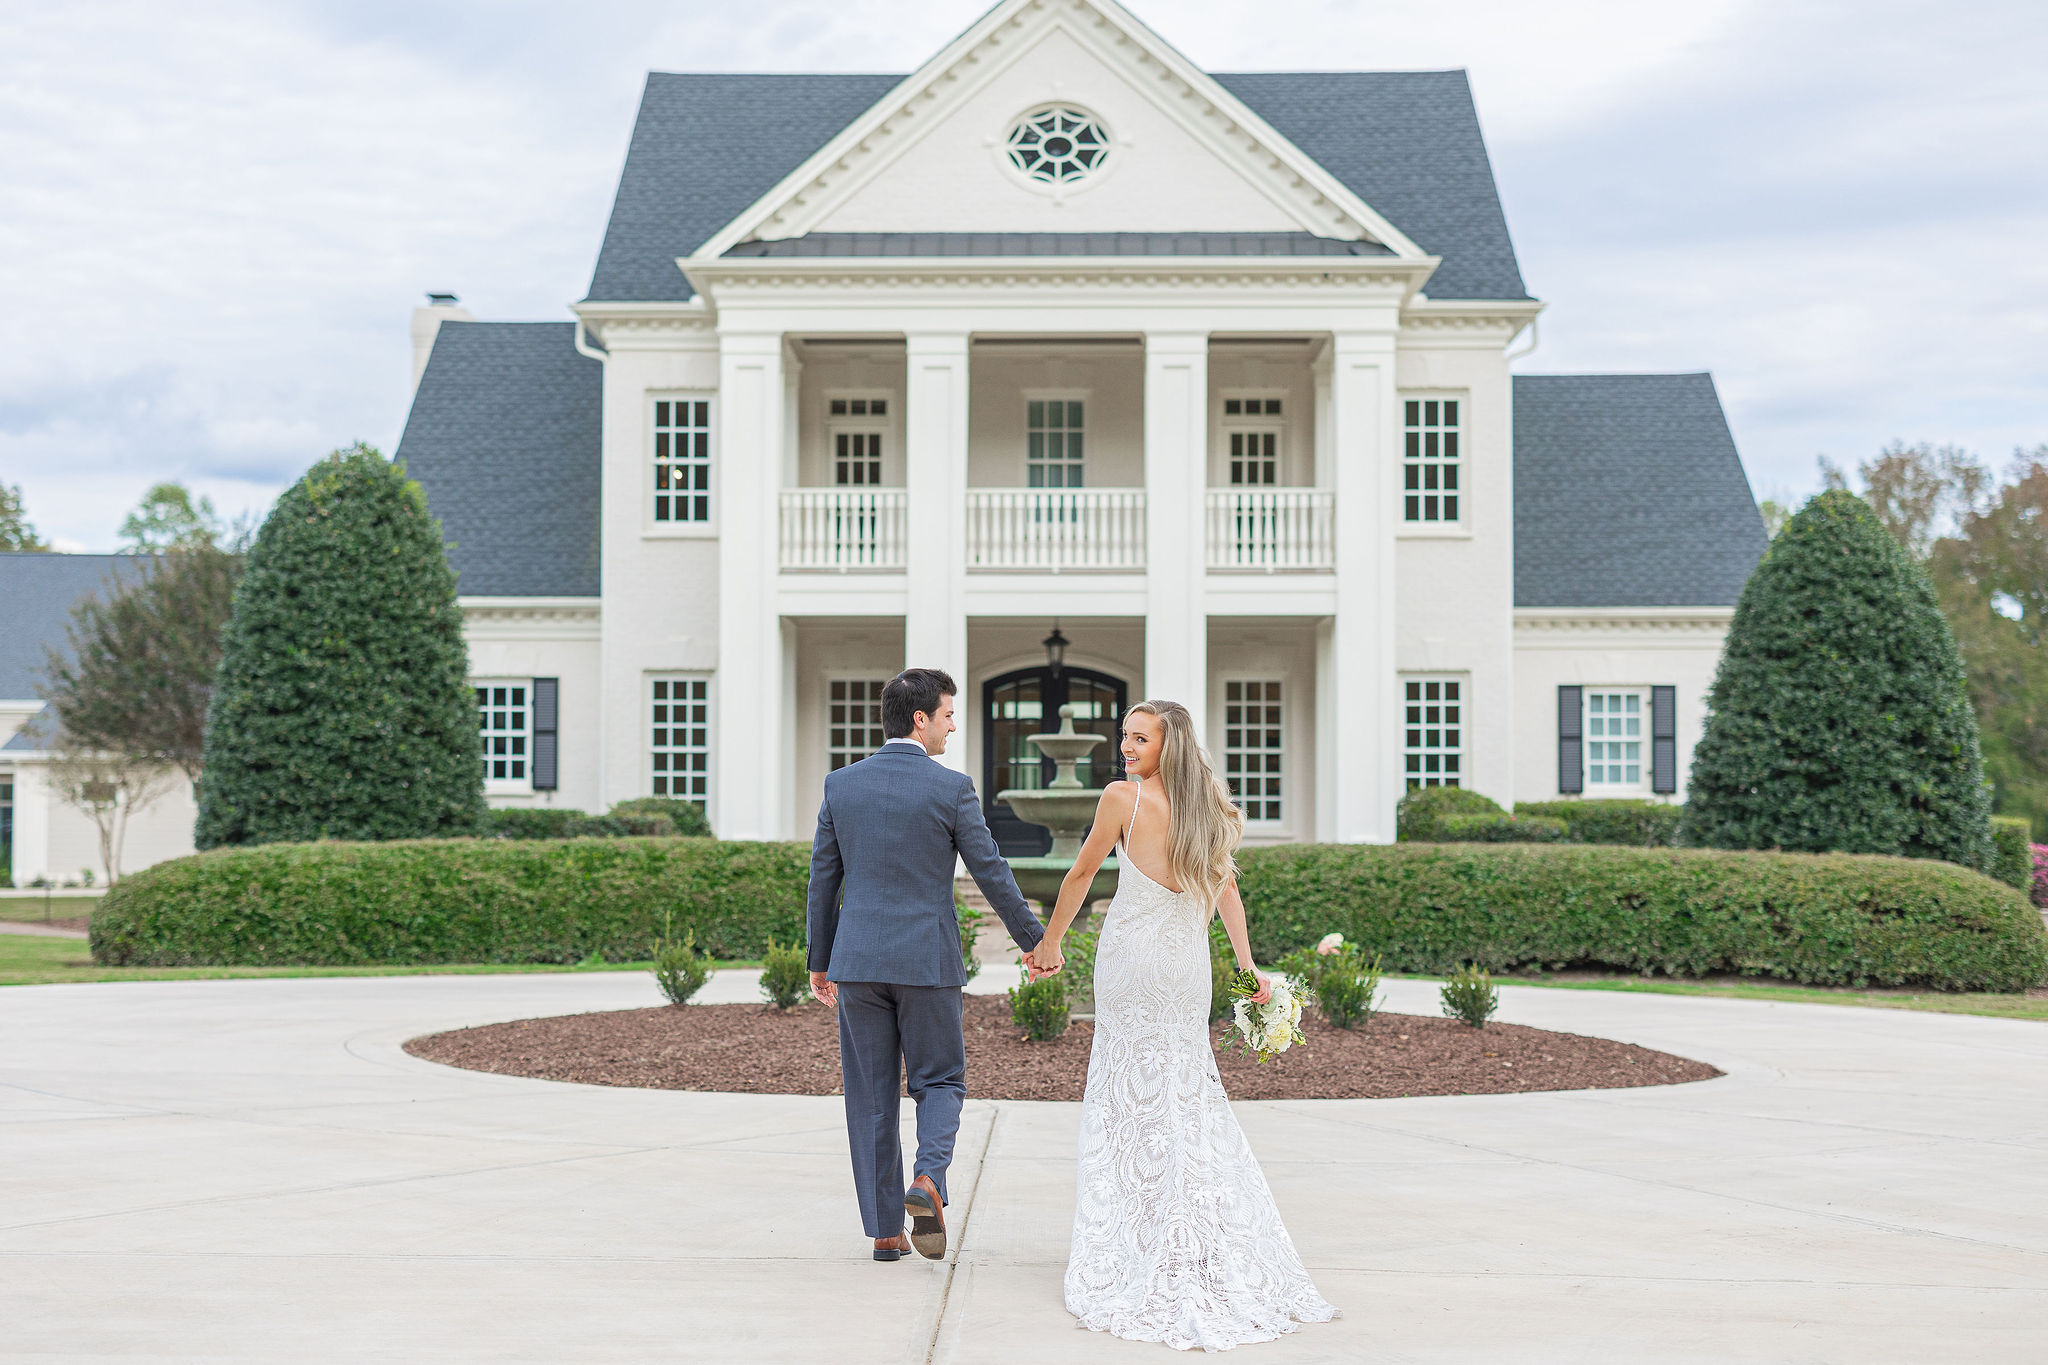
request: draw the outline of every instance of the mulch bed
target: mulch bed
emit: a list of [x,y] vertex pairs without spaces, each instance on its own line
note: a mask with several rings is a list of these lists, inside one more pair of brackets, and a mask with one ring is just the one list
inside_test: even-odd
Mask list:
[[[411,1055],[461,1068],[584,1084],[747,1093],[830,1095],[841,1093],[835,1012],[811,1001],[786,1012],[752,1004],[666,1007],[521,1020],[425,1036],[404,1045]],[[1381,1013],[1358,1030],[1338,1030],[1313,1015],[1303,1023],[1308,1042],[1261,1066],[1235,1052],[1219,1052],[1217,1065],[1232,1099],[1379,1098],[1650,1086],[1704,1080],[1724,1074],[1713,1066],[1621,1042],[1497,1023],[1478,1030],[1446,1018]],[[1024,1042],[1003,997],[969,996],[965,1002],[968,1090],[974,1098],[1071,1101],[1081,1100],[1094,1025],[1080,1020],[1052,1042]]]

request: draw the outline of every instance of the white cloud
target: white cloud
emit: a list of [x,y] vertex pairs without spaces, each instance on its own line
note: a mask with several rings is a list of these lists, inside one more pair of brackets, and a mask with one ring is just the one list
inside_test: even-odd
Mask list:
[[[182,477],[232,512],[260,506],[314,457],[358,437],[393,446],[407,402],[409,310],[424,288],[454,288],[483,317],[559,317],[587,283],[645,70],[909,70],[980,15],[986,0],[611,5],[198,1],[177,7],[111,0],[15,9],[0,33],[0,163],[8,167],[8,210],[0,216],[0,291],[16,324],[0,340],[0,479],[20,483],[44,532],[102,549],[143,487]],[[1672,6],[1588,0],[1545,6],[1482,0],[1416,6],[1350,0],[1185,1],[1134,7],[1195,61],[1215,69],[1469,67],[1526,277],[1551,306],[1531,369],[1713,369],[1758,488],[1805,491],[1816,451],[1850,462],[1895,436],[1962,442],[1992,456],[2048,438],[2048,265],[2048,100],[2037,78],[2048,52],[2048,9],[2015,2],[1766,5],[1750,0]]]

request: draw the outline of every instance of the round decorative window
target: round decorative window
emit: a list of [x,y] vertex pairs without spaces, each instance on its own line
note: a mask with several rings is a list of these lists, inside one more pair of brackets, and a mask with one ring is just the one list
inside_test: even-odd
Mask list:
[[1008,157],[1017,170],[1034,180],[1055,186],[1071,185],[1101,167],[1110,150],[1107,132],[1093,115],[1072,106],[1056,105],[1026,115],[1012,128],[1006,143]]

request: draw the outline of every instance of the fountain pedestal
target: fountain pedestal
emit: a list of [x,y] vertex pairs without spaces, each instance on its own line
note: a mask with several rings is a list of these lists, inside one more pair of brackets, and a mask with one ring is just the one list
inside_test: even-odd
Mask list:
[[[1106,740],[1102,735],[1077,733],[1073,725],[1074,705],[1060,707],[1060,729],[1054,733],[1028,735],[1028,741],[1056,763],[1055,779],[1045,788],[1011,788],[996,794],[1021,820],[1048,828],[1053,840],[1050,853],[1040,857],[1006,858],[1023,895],[1044,905],[1043,917],[1049,919],[1065,877],[1072,868],[1092,822],[1101,792],[1082,784],[1075,771],[1077,762]],[[1086,903],[1115,893],[1117,861],[1112,857],[1105,860],[1092,882],[1077,924],[1086,917]]]

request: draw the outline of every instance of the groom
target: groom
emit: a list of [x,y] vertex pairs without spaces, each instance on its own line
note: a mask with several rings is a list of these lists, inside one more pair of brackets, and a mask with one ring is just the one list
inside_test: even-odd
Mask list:
[[[814,842],[808,900],[808,963],[812,992],[838,1010],[847,1126],[860,1211],[877,1261],[897,1261],[908,1249],[935,1260],[945,1252],[946,1178],[966,1088],[961,989],[967,981],[952,894],[956,855],[967,868],[1016,941],[1028,954],[1044,932],[997,851],[969,777],[935,762],[954,729],[955,682],[942,670],[907,669],[887,684],[881,699],[886,742],[873,756],[827,775]],[[915,1177],[906,1191],[899,1138],[899,1080],[907,1073],[907,1091],[918,1105]],[[907,1244],[902,1232],[906,1215],[912,1222]]]

